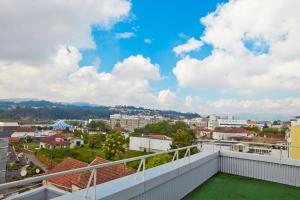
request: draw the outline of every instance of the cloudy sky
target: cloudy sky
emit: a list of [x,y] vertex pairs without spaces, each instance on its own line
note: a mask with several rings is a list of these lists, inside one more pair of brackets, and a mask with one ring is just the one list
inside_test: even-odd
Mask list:
[[207,0],[131,0],[89,0],[85,1],[77,0],[68,1],[46,0],[34,1],[0,0],[0,98],[29,98],[68,102],[87,102],[104,105],[129,105],[197,112],[202,114],[217,113],[261,113],[297,115],[300,111],[300,0],[235,0],[229,1]]

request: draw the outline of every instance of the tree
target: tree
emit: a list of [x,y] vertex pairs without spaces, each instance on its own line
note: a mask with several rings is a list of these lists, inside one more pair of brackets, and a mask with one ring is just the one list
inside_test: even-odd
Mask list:
[[110,124],[109,126],[106,122],[102,121],[94,121],[94,120],[90,122],[87,126],[88,128],[93,129],[98,129],[98,130],[107,132],[111,131],[111,129]]
[[178,148],[189,146],[193,144],[193,138],[187,131],[179,129],[178,131],[177,129],[177,131],[173,137],[172,147],[173,149]]
[[163,155],[159,155],[149,158],[149,159],[146,165],[146,167],[147,169],[155,167],[169,162],[172,160],[172,155],[168,154],[161,154]]
[[75,130],[73,133],[74,137],[80,138],[84,140],[84,143],[87,144],[88,142],[88,134],[86,134],[79,130]]
[[106,138],[104,143],[103,144],[102,148],[105,154],[105,156],[107,159],[111,159],[117,155],[117,154],[124,153],[125,149],[124,147],[125,143],[125,137],[119,132],[111,132]]
[[[173,139],[171,147],[173,149],[180,148],[193,145],[194,141],[194,139],[192,135],[188,132],[184,130],[179,129],[175,134],[173,137]],[[191,148],[190,153],[193,154],[198,152],[198,150],[195,146],[195,148]],[[186,153],[182,151],[178,153],[181,158]]]
[[151,134],[164,134],[170,137],[172,137],[179,129],[187,131],[194,139],[195,136],[193,131],[185,122],[181,121],[178,121],[174,123],[176,124],[171,124],[167,121],[161,121],[161,122],[154,124],[149,124],[147,125],[143,128],[135,129],[134,134],[132,135]]
[[99,148],[101,146],[101,142],[100,139],[99,134],[90,134],[92,135],[88,135],[88,143],[90,148]]

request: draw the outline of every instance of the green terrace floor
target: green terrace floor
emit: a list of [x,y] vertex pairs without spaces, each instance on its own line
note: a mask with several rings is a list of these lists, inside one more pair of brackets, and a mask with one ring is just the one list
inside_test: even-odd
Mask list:
[[300,200],[300,188],[292,186],[260,180],[239,176],[220,173],[213,177],[197,188],[183,199],[186,200],[296,200]]

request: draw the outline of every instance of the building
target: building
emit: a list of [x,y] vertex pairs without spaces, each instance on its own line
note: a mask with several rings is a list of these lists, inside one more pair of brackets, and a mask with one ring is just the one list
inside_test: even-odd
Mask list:
[[11,136],[12,137],[18,137],[23,138],[28,136],[31,137],[35,137],[35,135],[37,131],[37,129],[36,128],[26,127],[16,127],[14,130],[14,131]]
[[217,119],[218,119],[216,115],[210,115],[209,118],[208,123],[208,127],[207,125],[208,129],[213,130],[218,126],[218,122]]
[[83,146],[84,142],[82,139],[78,138],[68,137],[67,135],[63,134],[56,134],[54,135],[53,135],[43,139],[41,139],[40,144],[40,148],[54,149],[59,148],[70,148],[79,147]]
[[183,121],[191,127],[189,128],[202,127],[207,127],[208,125],[208,119],[206,118],[195,118],[191,119],[186,119]]
[[194,130],[197,138],[202,138],[204,137],[209,138],[211,137],[211,133],[212,131],[206,127],[202,126],[202,128],[200,125],[198,128],[197,126]]
[[62,120],[60,120],[58,121],[52,125],[51,126],[53,129],[58,130],[73,129],[73,126],[70,125],[66,123]]
[[[63,190],[70,191],[77,191],[83,189],[87,187],[91,173],[90,171],[82,173],[69,175],[60,177],[52,178],[44,181],[43,184],[48,186],[52,186]],[[131,174],[135,173],[135,170],[131,168],[124,164],[120,164],[109,167],[102,168],[97,170],[96,183],[99,184],[113,180]],[[74,169],[85,167],[92,165],[107,163],[108,161],[97,156],[96,159],[90,163],[83,162],[72,158],[67,158],[53,168],[48,172],[49,174],[53,173],[58,172]]]
[[171,148],[172,142],[171,138],[164,135],[144,135],[146,136],[138,137],[130,137],[129,140],[129,149],[132,150],[150,152],[157,152],[169,150]]
[[225,119],[218,119],[217,122],[217,126],[220,127],[234,127],[238,128],[241,127],[246,126],[248,125],[247,120],[240,120],[232,118],[227,118]]
[[253,136],[253,133],[250,131],[246,130],[242,128],[238,128],[224,127],[220,127],[222,128],[218,128],[214,131],[213,132],[213,139],[218,140],[229,140],[243,138],[248,138]]
[[8,152],[8,139],[6,138],[1,138],[0,136],[0,184],[5,183],[6,173],[7,154]]
[[19,126],[18,122],[0,122],[0,132],[11,131],[15,131],[16,128],[19,128]]
[[113,128],[118,127],[118,126],[132,132],[137,128],[142,128],[146,126],[148,124],[152,124],[157,123],[163,120],[163,118],[162,117],[154,116],[145,116],[129,115],[113,114],[115,115],[110,115],[110,123],[112,127]]
[[300,117],[297,118],[291,122],[291,124],[289,136],[288,142],[290,143],[289,148],[291,158],[296,159],[300,159]]

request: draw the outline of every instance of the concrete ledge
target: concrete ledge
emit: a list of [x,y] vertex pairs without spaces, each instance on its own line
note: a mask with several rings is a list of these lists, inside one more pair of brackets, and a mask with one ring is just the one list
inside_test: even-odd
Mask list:
[[[219,152],[202,152],[191,156],[190,158],[185,158],[147,170],[138,174],[134,174],[101,184],[96,187],[97,195],[97,199],[105,200],[145,199],[157,199],[162,194],[166,195],[166,199],[174,200],[183,198],[185,195],[193,190],[206,180],[218,172],[219,164],[218,165],[219,156]],[[82,199],[85,191],[85,189],[77,192],[72,193],[56,198],[57,200],[68,199]],[[87,198],[93,198],[93,189],[91,188]],[[184,188],[182,185],[184,183]]]
[[37,200],[50,199],[67,194],[68,194],[68,192],[55,188],[43,186],[23,193],[12,196],[7,198],[7,200]]
[[300,160],[290,159],[285,158],[281,159],[276,157],[272,157],[267,155],[261,155],[248,153],[244,153],[231,151],[220,151],[220,156],[233,157],[233,158],[248,159],[265,162],[281,164],[287,165],[296,166],[300,167]]

